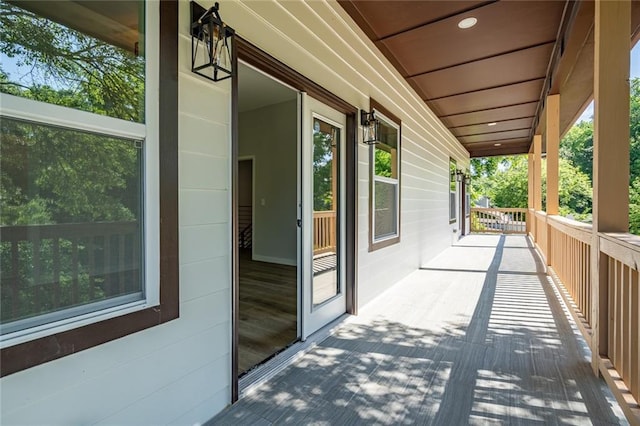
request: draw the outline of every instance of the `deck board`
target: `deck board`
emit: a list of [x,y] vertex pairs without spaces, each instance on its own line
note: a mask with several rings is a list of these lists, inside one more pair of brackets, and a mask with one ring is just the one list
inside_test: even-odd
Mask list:
[[211,420],[209,424],[231,425],[252,424],[426,424],[443,425],[478,424],[626,424],[623,414],[604,382],[593,375],[589,363],[588,348],[544,272],[544,268],[523,236],[474,235],[463,239],[362,309],[358,317],[351,317],[330,336],[272,379]]

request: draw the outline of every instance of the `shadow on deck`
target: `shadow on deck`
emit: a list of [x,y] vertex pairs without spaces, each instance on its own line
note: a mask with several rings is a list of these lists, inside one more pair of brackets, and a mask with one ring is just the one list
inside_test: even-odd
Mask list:
[[545,273],[543,266],[524,236],[474,235],[465,238],[419,270],[403,280],[340,327],[336,332],[268,382],[213,419],[209,424],[436,424],[441,425],[484,424],[625,424],[624,416],[603,381],[594,376],[589,364],[588,348]]

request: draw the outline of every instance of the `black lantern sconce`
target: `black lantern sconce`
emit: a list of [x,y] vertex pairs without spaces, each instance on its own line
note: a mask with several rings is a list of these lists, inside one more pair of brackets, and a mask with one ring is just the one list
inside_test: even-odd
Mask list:
[[215,82],[224,80],[233,76],[235,72],[232,59],[232,45],[235,34],[234,30],[226,25],[222,20],[219,13],[219,3],[215,3],[213,7],[206,9],[193,1],[190,4],[191,10],[192,62],[192,72],[196,73]]
[[380,142],[380,138],[379,131],[380,124],[379,120],[375,118],[374,111],[368,112],[361,110],[361,124],[363,127],[364,132],[363,135],[363,143],[369,145],[376,144]]
[[455,173],[455,180],[458,182],[463,182],[465,178],[465,174],[462,170],[458,169]]
[[464,181],[465,185],[469,185],[471,182],[471,177],[469,173],[465,173],[464,176]]

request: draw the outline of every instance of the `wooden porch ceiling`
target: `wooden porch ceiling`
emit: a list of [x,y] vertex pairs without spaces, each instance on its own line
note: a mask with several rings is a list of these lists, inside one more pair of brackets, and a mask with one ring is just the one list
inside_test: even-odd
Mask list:
[[[546,95],[563,91],[563,133],[591,99],[593,88],[593,43],[588,43],[589,37],[593,38],[593,23],[594,5],[592,1],[391,1],[339,0],[340,4],[465,147],[473,157],[528,153],[534,132],[540,131]],[[634,1],[631,37],[635,38],[640,22],[640,7]],[[475,17],[478,23],[470,29],[460,29],[457,24],[466,17]]]

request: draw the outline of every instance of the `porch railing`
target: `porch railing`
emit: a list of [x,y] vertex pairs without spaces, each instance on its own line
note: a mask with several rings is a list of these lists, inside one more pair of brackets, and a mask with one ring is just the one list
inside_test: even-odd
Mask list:
[[471,232],[504,233],[508,233],[525,234],[527,229],[527,209],[521,208],[471,208]]
[[[549,271],[592,350],[594,368],[603,375],[630,420],[640,425],[640,329],[640,291],[639,286],[640,250],[640,237],[627,234],[600,233],[594,236],[591,225],[578,222],[557,216],[548,216],[542,212],[535,212],[536,220],[529,232],[549,267]],[[593,267],[593,259],[598,259],[597,269]],[[597,250],[598,255],[594,257],[592,250]],[[593,335],[597,332],[599,340]]]
[[141,265],[140,258],[140,233],[139,222],[122,222],[8,226],[0,226],[1,297],[2,303],[1,319],[4,323],[35,315],[42,314],[134,292],[140,290]]
[[314,255],[337,251],[336,250],[336,211],[314,211],[313,215],[314,251]]

